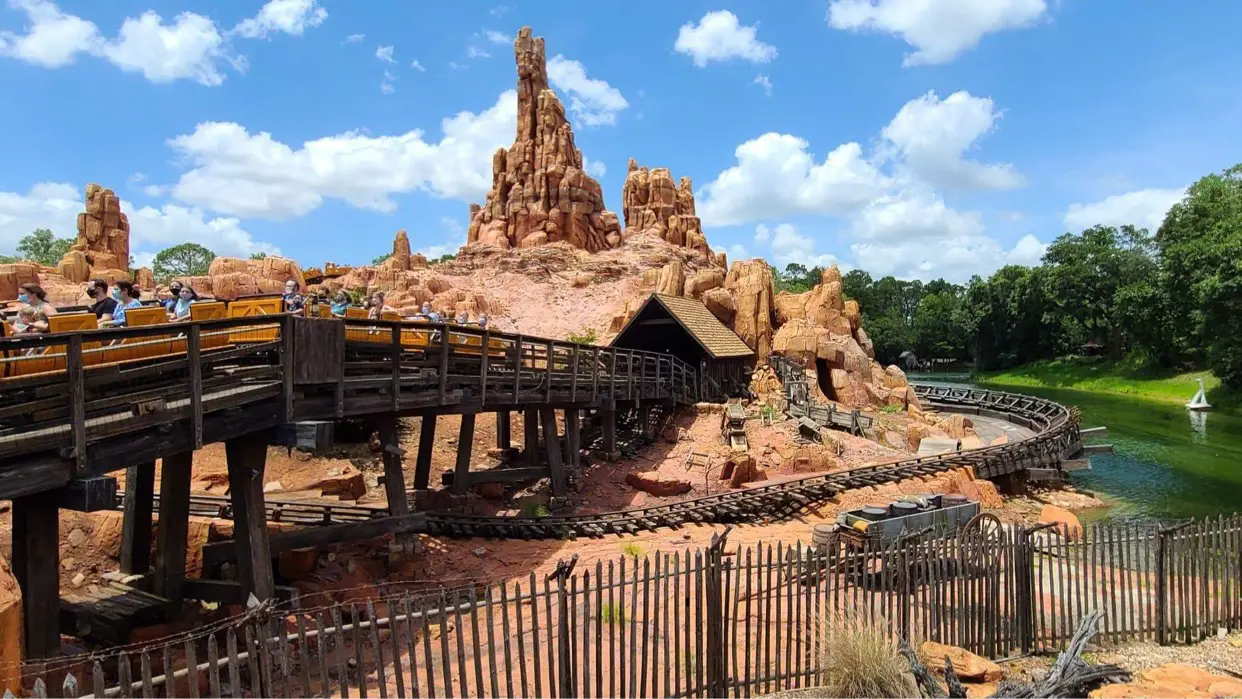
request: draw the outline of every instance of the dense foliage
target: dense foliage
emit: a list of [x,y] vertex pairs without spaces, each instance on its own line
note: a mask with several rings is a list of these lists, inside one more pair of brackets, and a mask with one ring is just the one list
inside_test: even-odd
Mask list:
[[56,238],[50,229],[40,228],[20,239],[16,247],[16,256],[10,256],[0,255],[0,263],[9,263],[21,260],[26,260],[47,266],[56,266],[69,250],[75,239],[69,238]]
[[[1169,369],[1211,369],[1227,387],[1242,388],[1242,169],[1242,164],[1194,183],[1183,201],[1172,207],[1156,234],[1131,226],[1095,226],[1079,233],[1065,233],[1052,242],[1038,267],[1005,266],[987,278],[974,277],[964,286],[937,280],[926,283],[885,277],[875,280],[867,272],[853,270],[843,276],[843,295],[859,301],[866,329],[882,362],[895,362],[904,350],[913,350],[921,359],[946,358],[974,362],[980,370],[1003,369],[1043,359],[1088,353]],[[800,293],[818,282],[823,269],[793,264],[774,272],[777,289]]]
[[154,256],[152,265],[155,279],[161,283],[166,283],[176,278],[206,275],[212,262],[216,256],[214,252],[196,243],[183,243],[161,251]]

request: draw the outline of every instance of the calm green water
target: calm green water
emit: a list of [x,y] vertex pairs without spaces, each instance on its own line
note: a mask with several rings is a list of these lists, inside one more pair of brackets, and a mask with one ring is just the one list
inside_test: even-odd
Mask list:
[[[1092,438],[1092,442],[1114,444],[1115,454],[1091,457],[1092,470],[1072,474],[1072,483],[1093,492],[1112,506],[1103,512],[1089,513],[1088,517],[1167,519],[1208,516],[1242,511],[1242,416],[1218,412],[1192,413],[1179,405],[1136,398],[1063,389],[1017,388],[997,387],[1003,390],[1040,396],[1082,409],[1082,427],[1107,426],[1108,437]],[[911,376],[912,380],[931,383],[939,379],[934,376]]]

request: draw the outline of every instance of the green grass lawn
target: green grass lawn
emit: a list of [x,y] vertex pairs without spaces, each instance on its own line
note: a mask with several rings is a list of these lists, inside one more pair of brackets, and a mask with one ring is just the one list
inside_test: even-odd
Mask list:
[[1236,405],[1238,397],[1221,388],[1219,380],[1209,371],[1178,373],[1140,368],[1121,362],[1077,358],[1064,360],[1042,361],[1003,371],[979,372],[972,377],[977,382],[993,386],[1062,388],[1133,396],[1171,402],[1185,403],[1192,398],[1197,389],[1197,379],[1202,378],[1207,389],[1209,402]]

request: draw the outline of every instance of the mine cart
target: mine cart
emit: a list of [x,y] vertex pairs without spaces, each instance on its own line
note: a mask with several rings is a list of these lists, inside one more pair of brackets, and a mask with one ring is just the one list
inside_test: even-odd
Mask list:
[[730,402],[725,408],[722,418],[722,437],[725,444],[735,451],[747,451],[748,445],[745,430],[745,424],[747,416],[744,405]]
[[[995,515],[980,512],[979,503],[957,494],[924,494],[883,505],[871,505],[841,514],[838,518],[835,534],[845,547],[857,550],[867,545],[873,551],[884,547],[884,542],[917,539],[919,534],[956,532],[956,546],[951,548],[951,569],[962,575],[969,576],[986,567],[988,551],[1002,537],[1002,525]],[[867,571],[853,571],[869,582],[884,577],[884,557],[877,557],[869,563]]]

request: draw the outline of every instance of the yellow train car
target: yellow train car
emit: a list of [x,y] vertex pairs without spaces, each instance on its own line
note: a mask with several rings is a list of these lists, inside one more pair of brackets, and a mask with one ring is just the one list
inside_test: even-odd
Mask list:
[[[284,302],[281,296],[270,297],[252,298],[234,300],[227,305],[227,318],[238,318],[268,315],[278,315],[284,311]],[[261,326],[253,326],[231,331],[228,342],[235,344],[266,342],[273,342],[277,340],[279,335],[279,330],[275,325],[268,329]]]

